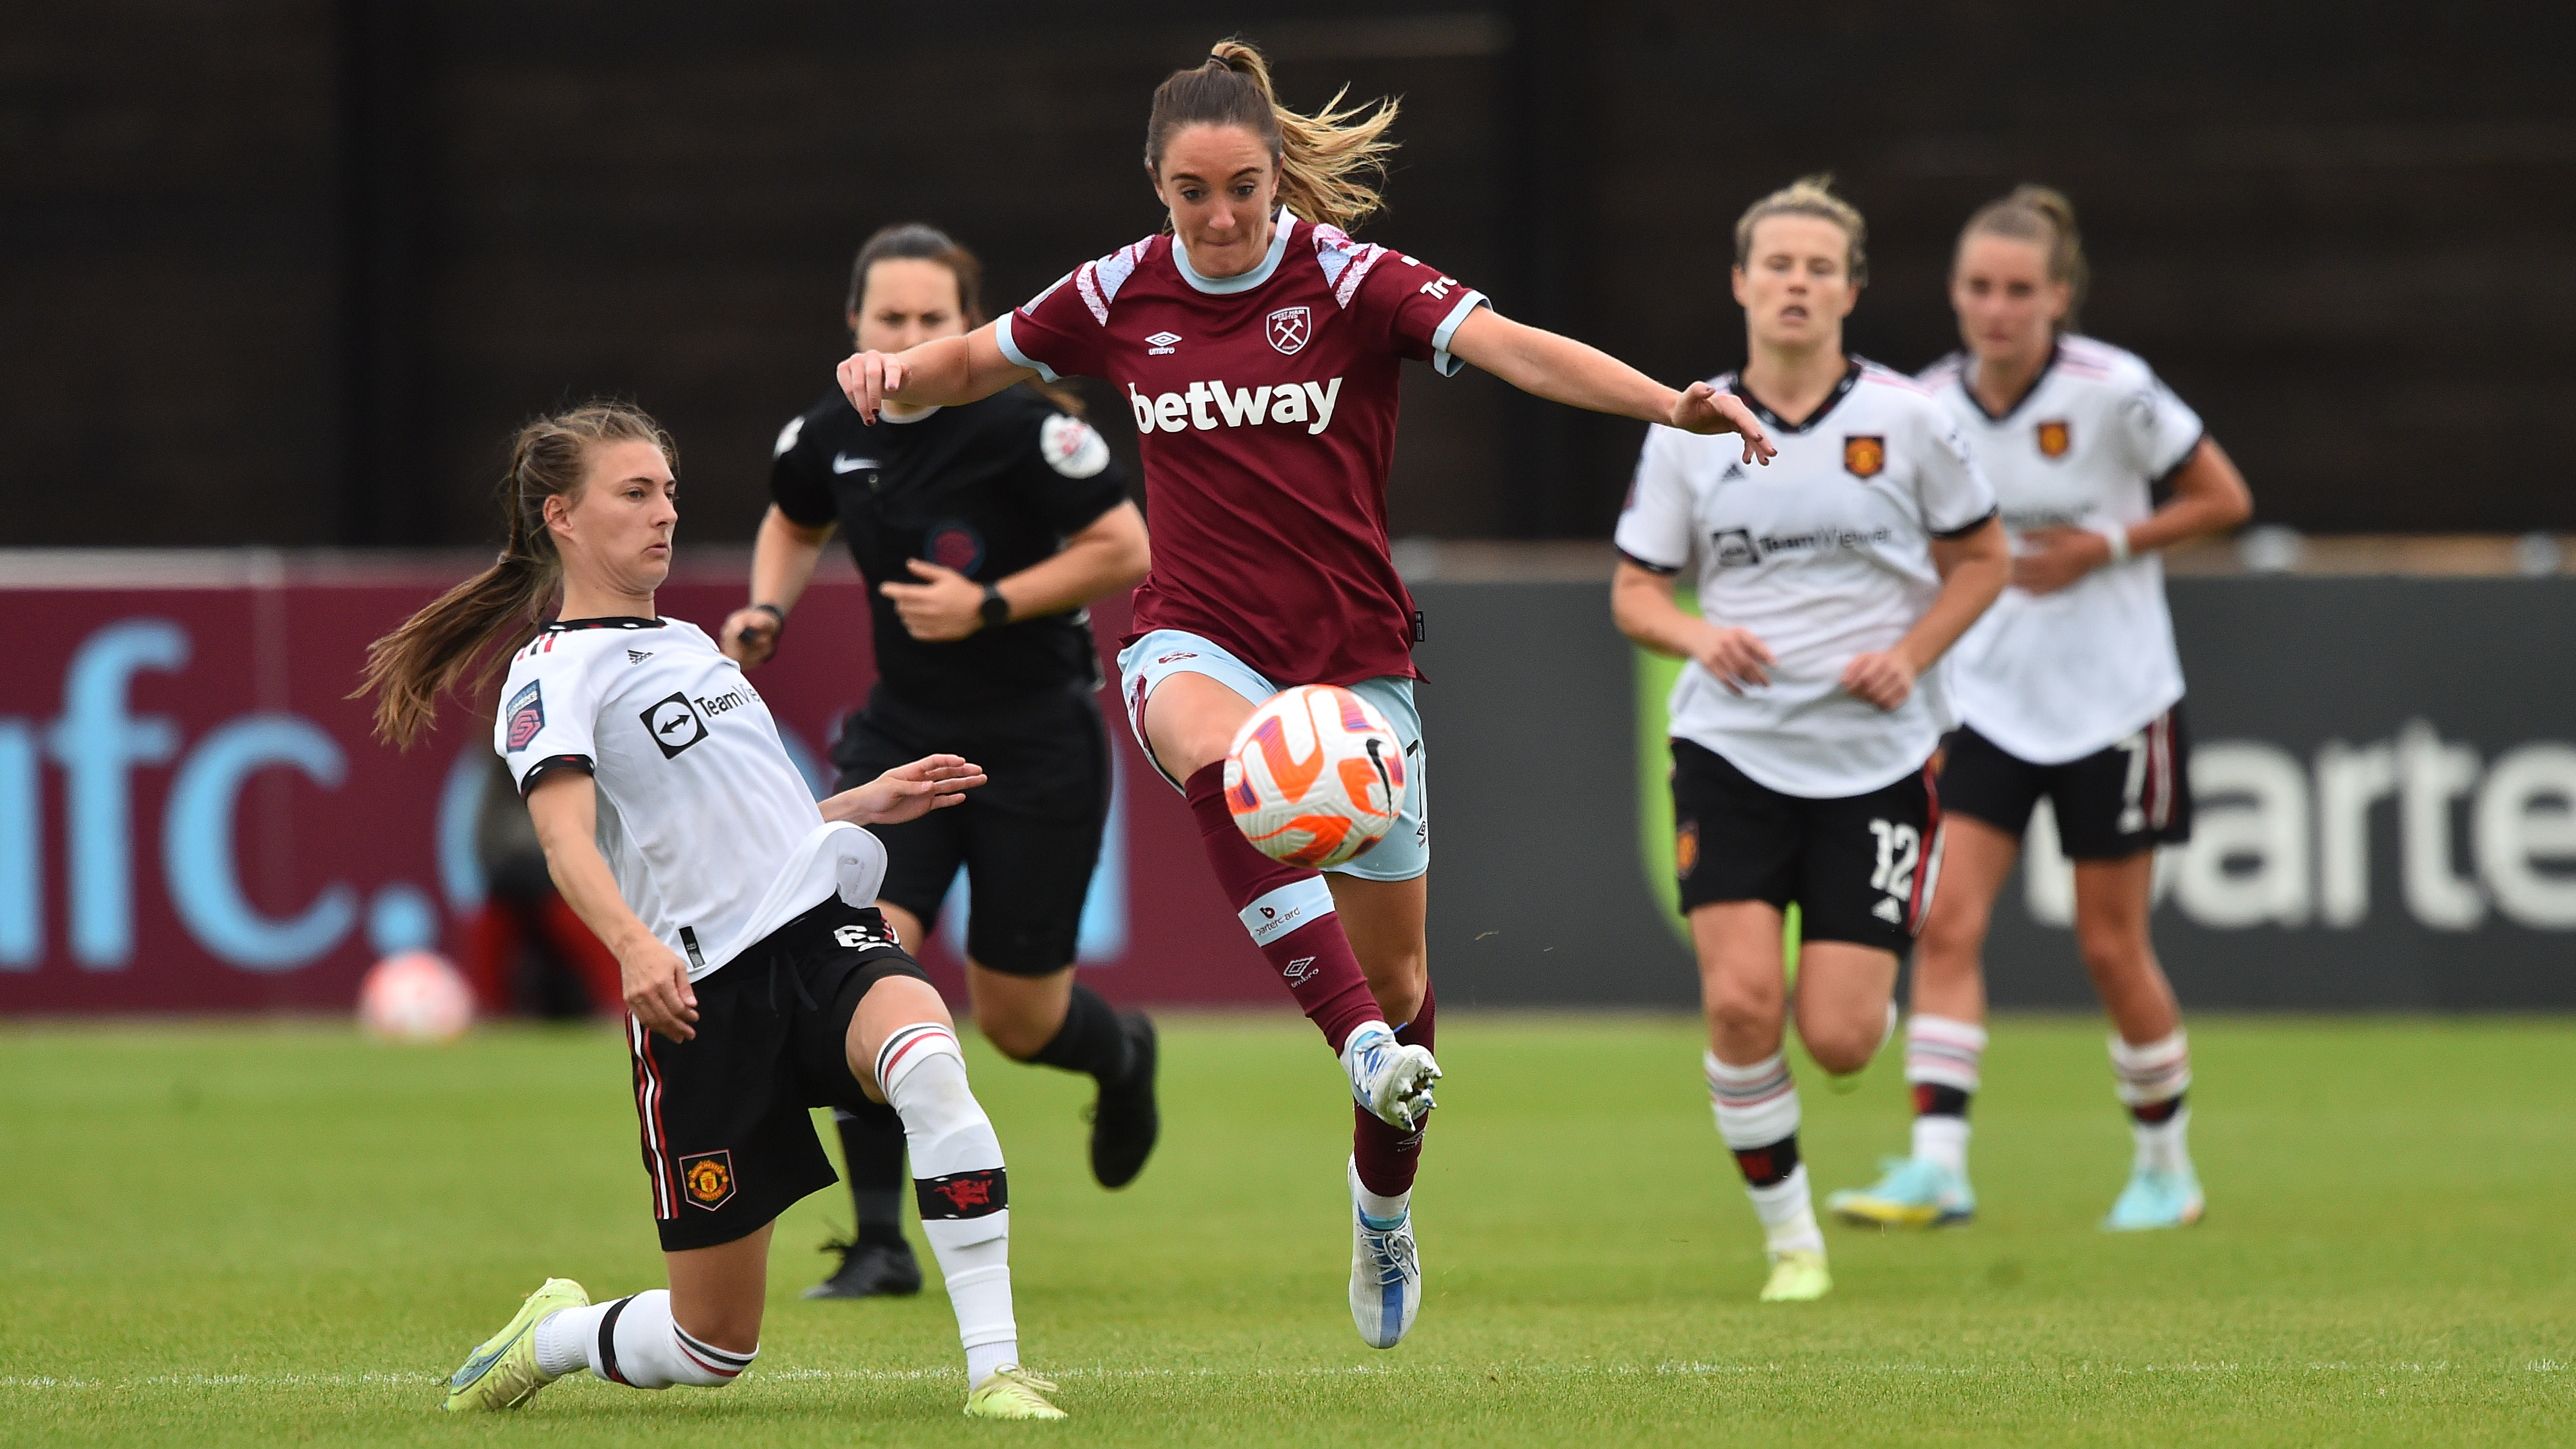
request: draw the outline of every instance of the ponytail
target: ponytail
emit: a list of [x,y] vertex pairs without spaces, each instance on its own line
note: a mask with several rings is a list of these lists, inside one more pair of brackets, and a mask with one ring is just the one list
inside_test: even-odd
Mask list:
[[1381,209],[1385,159],[1397,144],[1383,138],[1400,109],[1395,98],[1380,98],[1371,109],[1342,106],[1347,86],[1310,116],[1279,104],[1265,58],[1250,44],[1229,38],[1216,44],[1207,60],[1197,68],[1175,72],[1156,89],[1149,118],[1145,160],[1157,177],[1172,136],[1190,125],[1240,126],[1266,143],[1278,174],[1278,198],[1294,216],[1347,230]]
[[1960,235],[1962,246],[1971,235],[1986,233],[2037,243],[2045,254],[2048,279],[2070,287],[2070,301],[2067,313],[2057,324],[2060,333],[2080,332],[2079,313],[2089,289],[2089,270],[2071,202],[2059,191],[2040,185],[2023,183],[2002,199],[1988,203],[1973,214]]
[[374,729],[378,738],[406,749],[434,722],[438,697],[468,680],[478,690],[489,682],[507,651],[476,664],[496,642],[515,648],[555,593],[562,567],[544,512],[547,498],[575,498],[587,477],[587,453],[597,443],[650,441],[676,466],[676,445],[648,414],[624,404],[596,402],[524,425],[514,441],[510,468],[498,489],[505,515],[508,541],[492,566],[450,590],[369,647],[362,683],[350,698],[376,695]]

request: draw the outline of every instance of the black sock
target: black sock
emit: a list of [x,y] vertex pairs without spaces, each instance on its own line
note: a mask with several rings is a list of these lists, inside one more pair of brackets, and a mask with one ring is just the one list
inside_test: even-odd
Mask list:
[[837,1126],[843,1147],[859,1242],[902,1243],[901,1206],[909,1181],[906,1171],[906,1138],[900,1115],[889,1105],[870,1102],[859,1112],[838,1117]]
[[1924,1082],[1914,1084],[1912,1090],[1917,1116],[1949,1115],[1964,1118],[1968,1115],[1969,1093],[1953,1086]]
[[2135,1122],[2145,1125],[2158,1125],[2169,1121],[2184,1105],[2184,1094],[2179,1094],[2161,1102],[2132,1106],[2130,1112]]
[[1798,1167],[1800,1159],[1796,1134],[1792,1134],[1780,1141],[1758,1148],[1734,1150],[1734,1154],[1748,1187],[1761,1188],[1773,1186],[1787,1179]]
[[1102,997],[1078,982],[1072,985],[1066,1014],[1057,1034],[1030,1060],[1064,1070],[1085,1073],[1106,1082],[1124,1078],[1130,1067],[1130,1046],[1124,1022]]

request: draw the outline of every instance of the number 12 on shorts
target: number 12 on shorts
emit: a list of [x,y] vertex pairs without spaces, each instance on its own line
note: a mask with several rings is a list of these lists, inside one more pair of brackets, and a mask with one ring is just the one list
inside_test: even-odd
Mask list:
[[1905,902],[1910,898],[1921,856],[1921,833],[1914,825],[1873,818],[1869,826],[1876,839],[1876,864],[1870,882],[1871,888],[1886,893],[1888,899],[1873,911],[1885,919],[1901,921]]

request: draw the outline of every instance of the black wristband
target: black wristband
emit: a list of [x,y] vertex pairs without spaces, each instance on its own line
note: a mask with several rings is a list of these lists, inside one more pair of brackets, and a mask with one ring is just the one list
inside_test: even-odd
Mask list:
[[984,626],[990,628],[997,628],[1011,623],[1011,605],[995,584],[987,583],[985,587],[984,596],[978,612]]
[[757,612],[764,612],[770,615],[776,623],[774,634],[782,635],[787,618],[786,612],[776,604],[763,602],[751,605],[750,610]]

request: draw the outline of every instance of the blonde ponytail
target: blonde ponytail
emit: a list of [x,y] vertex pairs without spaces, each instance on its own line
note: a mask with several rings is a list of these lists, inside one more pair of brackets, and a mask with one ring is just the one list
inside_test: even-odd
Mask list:
[[511,468],[499,487],[507,525],[507,543],[494,565],[456,586],[369,647],[362,683],[349,697],[376,696],[374,727],[377,737],[406,749],[434,722],[438,697],[470,679],[477,690],[496,672],[507,651],[474,665],[498,641],[515,648],[554,594],[562,568],[543,510],[549,497],[575,495],[587,479],[588,451],[600,443],[651,441],[676,469],[676,447],[666,432],[642,410],[618,403],[595,402],[523,426],[513,444]]
[[2020,184],[2007,197],[1988,203],[1972,215],[1959,237],[1962,247],[1970,236],[1986,233],[2034,243],[2043,249],[2049,280],[2069,286],[2071,299],[2066,315],[2057,323],[2059,332],[2080,332],[2079,312],[2089,290],[2089,270],[2071,201],[2056,189],[2034,184]]
[[1266,143],[1278,172],[1278,199],[1296,217],[1348,230],[1381,209],[1385,159],[1398,144],[1383,138],[1400,110],[1395,98],[1380,98],[1373,107],[1343,106],[1347,86],[1310,116],[1280,104],[1265,60],[1256,47],[1237,39],[1218,41],[1207,61],[1197,68],[1175,72],[1156,90],[1149,118],[1145,161],[1158,176],[1170,139],[1184,127],[1201,124],[1240,126]]

